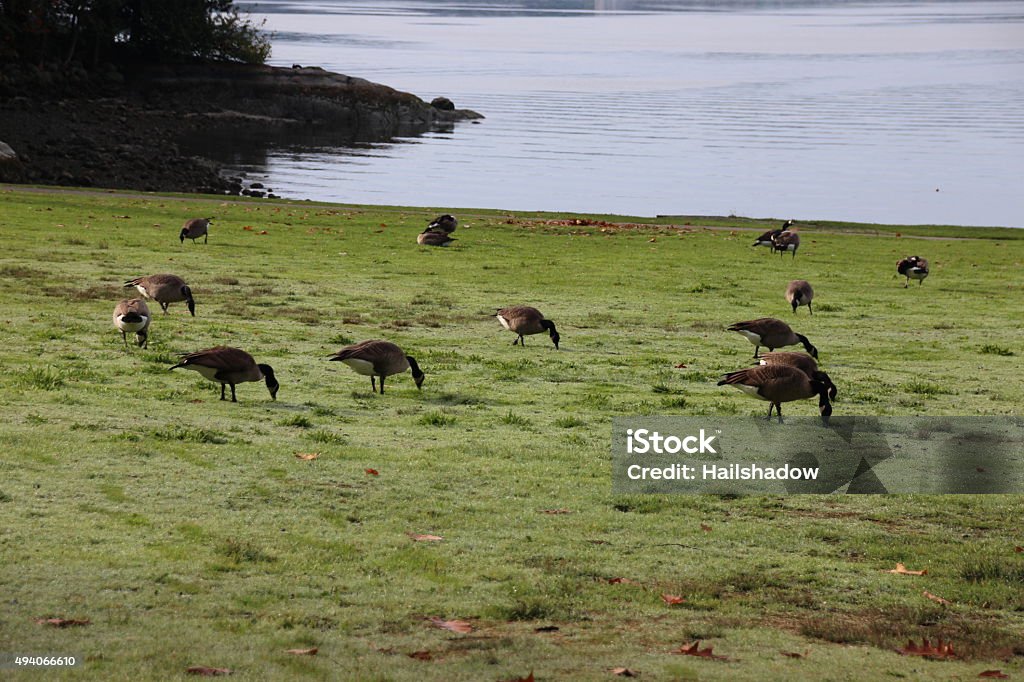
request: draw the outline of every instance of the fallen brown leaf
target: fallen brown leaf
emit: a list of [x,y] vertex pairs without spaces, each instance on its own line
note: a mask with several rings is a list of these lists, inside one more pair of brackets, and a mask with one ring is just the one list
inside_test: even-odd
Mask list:
[[609,670],[613,675],[627,677],[634,677],[638,676],[638,672],[629,669],[625,667],[617,667]]
[[797,659],[801,659],[807,657],[808,653],[806,652],[802,654],[797,652],[790,652],[782,651],[781,654],[787,657]]
[[1020,546],[1015,546],[1015,550],[1014,548],[1015,553],[1024,553],[1024,547]]
[[425,534],[419,534],[408,532],[407,531],[406,535],[415,541],[420,542],[431,542],[442,541],[444,538],[440,536]]
[[267,235],[268,233],[268,231],[267,230],[263,230],[258,233],[260,235]]
[[606,580],[610,584],[634,584],[635,581],[633,581],[627,578],[621,577],[615,577]]
[[907,645],[900,649],[896,651],[904,655],[914,655],[929,658],[958,658],[952,647],[951,643],[945,642],[940,638],[936,646],[932,646],[927,638],[923,638],[921,646],[916,645],[913,641],[908,641]]
[[372,468],[366,468],[365,471],[366,474],[374,476],[378,476],[379,475],[378,471]]
[[711,532],[713,528],[709,525],[701,522],[700,526],[701,530],[705,532]]
[[534,676],[532,670],[527,677],[515,678],[503,681],[504,682],[535,682]]
[[976,467],[976,471],[980,473],[982,473],[986,471],[983,467]]
[[187,674],[203,676],[212,676],[229,675],[233,673],[230,669],[222,668],[217,668],[201,666],[193,666],[186,669]]
[[304,655],[313,656],[317,655],[318,651],[317,646],[312,648],[304,649],[290,649],[285,651],[285,653],[296,655]]
[[253,231],[254,229],[254,227],[250,225],[247,225],[242,227],[242,229],[246,231]]
[[920,576],[927,575],[927,570],[914,571],[908,570],[903,563],[897,562],[895,569],[891,569],[885,572],[896,574]]
[[1010,677],[1006,674],[1005,674],[1000,670],[987,670],[982,672],[978,676],[979,678],[1002,679],[1007,679]]
[[572,514],[572,510],[561,508],[559,509],[551,509],[541,510],[541,513],[546,514],[554,515],[567,514]]
[[715,660],[729,660],[727,656],[713,655],[713,647],[708,647],[702,650],[699,648],[700,640],[696,640],[691,645],[683,645],[678,649],[670,653],[685,655],[707,658]]
[[408,657],[418,660],[428,661],[432,660],[432,652],[424,650],[422,651],[418,651],[407,654]]
[[680,363],[675,366],[675,368],[687,368],[687,365],[684,363]]
[[301,453],[297,452],[293,454],[297,459],[306,461],[313,460],[318,458],[320,453],[319,452],[313,453]]
[[671,605],[675,605],[683,603],[686,601],[683,597],[675,595],[667,594],[662,594],[661,598],[666,604]]
[[923,591],[922,594],[927,598],[938,603],[945,605],[950,605],[953,603],[948,600],[933,594],[927,591]]
[[430,620],[436,627],[454,632],[463,634],[471,632],[473,628],[471,624],[465,621],[457,620],[445,620],[439,617],[431,617]]
[[51,618],[47,619],[38,619],[35,621],[39,624],[62,628],[74,626],[83,626],[91,624],[90,619],[74,619]]

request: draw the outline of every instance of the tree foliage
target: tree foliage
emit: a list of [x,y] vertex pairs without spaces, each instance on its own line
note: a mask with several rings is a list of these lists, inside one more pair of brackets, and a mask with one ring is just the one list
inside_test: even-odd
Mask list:
[[110,61],[140,60],[150,62],[184,62],[198,60],[236,61],[262,64],[270,55],[270,45],[266,36],[249,20],[238,13],[231,0],[0,0],[0,61],[28,63],[60,62],[67,63],[77,60],[87,65]]

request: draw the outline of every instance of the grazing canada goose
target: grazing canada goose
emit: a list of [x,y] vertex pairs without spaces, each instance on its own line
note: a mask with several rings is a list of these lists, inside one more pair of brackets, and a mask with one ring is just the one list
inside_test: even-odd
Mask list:
[[195,317],[195,305],[191,290],[182,278],[171,274],[157,274],[125,281],[124,288],[135,288],[147,299],[156,300],[161,306],[164,312],[167,313],[168,305],[173,302],[185,301],[191,315]]
[[750,396],[771,402],[767,417],[770,421],[773,408],[777,411],[779,423],[782,423],[781,403],[819,396],[819,411],[823,422],[826,426],[833,411],[829,400],[827,376],[820,372],[810,377],[800,370],[786,365],[771,364],[735,371],[724,375],[717,385],[732,385]]
[[125,346],[127,347],[126,333],[135,333],[138,346],[144,348],[148,346],[148,329],[151,319],[151,313],[146,303],[141,299],[124,299],[117,304],[113,313],[113,323],[116,328],[121,331]]
[[796,222],[791,219],[785,221],[781,228],[766,231],[755,240],[753,246],[758,246],[773,247],[775,238],[788,229]]
[[444,214],[434,219],[428,226],[426,231],[433,231],[442,232],[445,234],[450,234],[455,231],[458,223],[457,219],[453,216],[449,214]]
[[774,318],[760,318],[755,320],[739,322],[728,327],[728,331],[734,331],[742,335],[755,345],[755,351],[754,358],[759,358],[758,353],[760,346],[765,346],[771,351],[777,348],[790,345],[801,344],[814,358],[818,358],[818,351],[804,335],[793,332],[789,325],[782,321]]
[[814,293],[810,283],[804,280],[795,280],[790,282],[786,290],[786,299],[791,304],[794,314],[799,306],[807,305],[809,313],[813,314],[811,304]]
[[496,316],[498,320],[505,329],[516,333],[519,337],[511,345],[522,344],[525,348],[524,336],[542,333],[547,331],[557,350],[559,346],[560,335],[557,331],[553,322],[544,318],[541,312],[535,308],[527,306],[512,306],[497,310]]
[[414,358],[405,354],[403,350],[395,344],[384,340],[368,340],[344,347],[328,359],[332,361],[341,361],[361,375],[370,376],[372,389],[376,392],[376,378],[380,377],[380,392],[383,396],[385,377],[402,373],[410,369],[417,388],[421,389],[425,376]]
[[182,355],[182,361],[168,369],[186,368],[198,371],[204,378],[221,384],[221,400],[225,400],[225,385],[231,385],[231,402],[237,402],[235,388],[236,384],[264,380],[273,400],[276,400],[279,385],[271,366],[264,364],[257,364],[250,354],[238,348],[220,346]]
[[455,240],[443,232],[427,230],[417,236],[417,243],[421,245],[440,246],[447,246]]
[[919,285],[923,284],[923,280],[929,275],[928,261],[918,256],[911,256],[900,260],[897,264],[898,273],[906,277],[905,288],[908,288],[910,279],[915,279],[919,281]]
[[791,252],[794,259],[797,250],[800,244],[800,238],[797,232],[791,231],[784,231],[773,238],[773,251],[778,251],[782,256],[787,251]]
[[199,237],[204,237],[204,245],[208,240],[208,228],[212,218],[196,218],[187,220],[184,224],[180,234],[180,240],[182,244],[186,238],[191,239],[195,245],[195,240]]
[[830,378],[827,373],[819,370],[816,360],[806,353],[778,351],[761,354],[759,365],[783,365],[802,370],[810,379],[817,375],[827,387],[830,400],[835,401],[837,394],[837,388]]

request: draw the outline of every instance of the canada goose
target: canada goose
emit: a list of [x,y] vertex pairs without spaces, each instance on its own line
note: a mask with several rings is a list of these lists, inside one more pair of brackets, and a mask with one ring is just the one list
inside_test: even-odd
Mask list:
[[758,246],[773,247],[775,238],[794,224],[794,220],[790,219],[785,221],[781,228],[766,231],[755,240],[753,246]]
[[837,388],[830,378],[827,373],[819,370],[816,360],[806,353],[797,352],[775,351],[761,354],[759,365],[785,365],[801,370],[810,378],[818,375],[827,388],[830,400],[835,401],[837,394]]
[[208,240],[208,228],[212,218],[196,218],[187,220],[184,224],[180,234],[180,240],[182,244],[187,237],[195,243],[196,238],[203,236],[205,245]]
[[732,385],[750,396],[771,402],[767,417],[770,421],[773,408],[777,411],[779,423],[782,423],[781,403],[810,398],[819,395],[819,411],[823,422],[826,426],[833,411],[828,395],[827,377],[820,372],[810,377],[797,368],[784,365],[771,364],[735,371],[724,375],[717,385]]
[[428,231],[421,233],[417,236],[417,243],[421,245],[440,246],[447,246],[455,240],[443,232],[432,231]]
[[225,385],[231,385],[231,402],[237,402],[235,388],[236,384],[264,380],[273,400],[276,400],[279,384],[271,367],[265,364],[257,364],[252,356],[241,349],[223,346],[211,348],[183,355],[181,361],[168,369],[186,368],[198,371],[204,378],[221,384],[221,400],[225,400]]
[[774,318],[760,318],[755,320],[739,322],[728,327],[728,331],[734,331],[742,335],[755,345],[755,351],[754,358],[758,358],[758,351],[761,345],[767,347],[770,351],[783,346],[801,344],[814,358],[818,358],[818,351],[804,335],[793,332],[789,325],[782,321]]
[[505,329],[515,333],[519,336],[511,345],[522,344],[525,348],[524,336],[542,333],[547,331],[557,351],[559,346],[560,336],[553,322],[544,318],[541,312],[535,308],[527,306],[512,306],[498,310],[496,316],[498,320]]
[[797,250],[800,244],[800,238],[797,232],[791,231],[784,231],[773,238],[773,251],[778,251],[782,256],[787,251],[791,252],[794,259]]
[[380,377],[380,392],[383,396],[385,377],[402,373],[410,368],[417,388],[421,389],[425,376],[414,358],[405,354],[403,350],[395,344],[384,340],[368,340],[343,348],[328,359],[332,361],[341,361],[361,375],[370,376],[372,389],[376,392],[376,377]]
[[136,333],[138,347],[148,347],[148,329],[151,319],[151,313],[146,303],[141,299],[124,299],[117,304],[113,313],[113,323],[116,328],[121,331],[125,346],[127,347],[126,333]]
[[450,234],[455,231],[458,223],[457,219],[453,216],[449,214],[444,214],[434,219],[427,227],[427,231],[435,231],[442,232],[445,234]]
[[900,260],[897,264],[898,273],[906,277],[905,288],[908,288],[910,279],[915,279],[919,281],[919,285],[923,284],[923,280],[929,275],[928,261],[918,256],[911,256]]
[[136,288],[144,298],[155,300],[160,304],[164,312],[167,313],[168,305],[173,302],[185,301],[191,315],[195,317],[195,305],[191,290],[182,278],[171,274],[157,274],[125,281],[124,288]]
[[811,304],[814,293],[810,283],[804,280],[795,280],[790,282],[786,290],[786,299],[791,304],[794,314],[799,306],[807,305],[809,313],[813,314]]

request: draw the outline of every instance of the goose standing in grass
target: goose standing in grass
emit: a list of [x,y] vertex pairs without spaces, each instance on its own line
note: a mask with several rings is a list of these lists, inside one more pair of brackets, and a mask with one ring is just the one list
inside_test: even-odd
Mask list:
[[272,367],[266,364],[257,364],[250,354],[238,348],[219,346],[183,355],[181,361],[168,369],[184,368],[198,371],[205,379],[222,384],[220,400],[225,400],[225,386],[231,386],[231,402],[237,402],[235,384],[264,380],[273,401],[280,388]]
[[450,234],[456,230],[458,223],[457,219],[453,215],[445,214],[434,219],[428,226],[426,231],[430,231],[441,232],[445,234]]
[[547,331],[557,351],[559,346],[560,336],[553,322],[544,318],[541,312],[535,308],[528,306],[512,306],[497,310],[496,316],[501,325],[507,330],[515,332],[518,336],[512,345],[522,344],[525,348],[524,336],[543,333]]
[[191,290],[182,278],[171,274],[157,274],[125,281],[124,288],[136,288],[146,300],[157,300],[166,314],[170,303],[185,301],[192,316],[195,316],[195,305]]
[[385,377],[402,373],[410,369],[417,388],[421,389],[425,376],[414,358],[405,354],[403,350],[395,344],[384,340],[368,340],[344,347],[328,359],[332,361],[341,361],[359,374],[371,377],[371,388],[376,392],[376,378],[380,377],[380,394],[384,393]]
[[208,230],[210,222],[213,218],[197,218],[186,220],[180,234],[180,240],[182,244],[186,238],[191,239],[195,245],[195,240],[199,237],[203,237],[205,245],[208,240]]
[[802,344],[807,352],[814,358],[818,358],[818,351],[804,335],[795,333],[787,323],[774,318],[761,318],[754,320],[739,322],[728,327],[728,331],[733,331],[742,335],[755,346],[754,359],[759,358],[758,351],[761,346],[767,347],[770,351],[780,347],[798,344]]
[[784,231],[773,238],[773,243],[772,247],[773,251],[778,251],[782,256],[787,251],[791,252],[794,259],[800,244],[800,236],[794,231]]
[[427,230],[417,236],[417,243],[421,245],[438,246],[444,247],[456,240],[444,232]]
[[121,332],[126,349],[127,347],[127,333],[135,333],[138,346],[144,348],[148,347],[148,330],[151,319],[151,313],[146,303],[141,299],[126,299],[119,302],[116,306],[113,313],[113,324]]
[[799,306],[808,306],[809,314],[813,314],[811,303],[813,299],[814,293],[810,283],[804,280],[794,280],[789,283],[786,290],[786,299],[791,304],[794,314]]
[[790,219],[785,221],[781,228],[766,231],[755,240],[753,246],[757,246],[774,247],[774,240],[783,232],[789,229],[795,222],[794,220]]
[[912,278],[918,281],[919,285],[923,284],[923,280],[929,275],[928,261],[918,256],[911,256],[900,260],[897,264],[897,269],[899,274],[906,277],[905,288],[909,287],[909,282]]
[[723,376],[718,385],[732,385],[752,397],[771,402],[767,417],[770,421],[772,410],[777,410],[778,420],[782,424],[781,403],[788,402],[819,396],[819,412],[824,425],[828,424],[832,409],[828,394],[829,390],[824,373],[819,372],[810,377],[797,368],[779,364],[769,364],[731,372]]
[[827,373],[820,371],[816,360],[806,353],[796,352],[777,351],[761,354],[759,365],[783,365],[796,368],[802,371],[810,378],[817,376],[827,387],[830,401],[835,401],[837,394],[837,388]]

